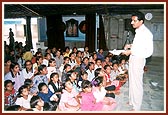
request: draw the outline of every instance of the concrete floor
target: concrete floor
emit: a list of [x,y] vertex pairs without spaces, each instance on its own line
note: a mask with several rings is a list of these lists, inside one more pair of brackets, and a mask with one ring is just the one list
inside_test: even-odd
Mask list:
[[[158,57],[152,57],[150,62],[147,64],[148,68],[148,71],[144,73],[144,80],[143,78],[144,84],[144,91],[143,100],[140,113],[141,112],[160,112],[164,113],[166,110],[166,83],[165,85],[166,78],[164,74],[164,64],[166,64],[166,62],[164,62],[164,58]],[[121,93],[118,95],[116,95],[116,100],[118,103],[118,105],[115,111],[121,112],[125,111],[128,112],[132,112],[128,110],[132,109],[130,108],[132,107],[126,104],[128,101],[128,80],[121,88]]]

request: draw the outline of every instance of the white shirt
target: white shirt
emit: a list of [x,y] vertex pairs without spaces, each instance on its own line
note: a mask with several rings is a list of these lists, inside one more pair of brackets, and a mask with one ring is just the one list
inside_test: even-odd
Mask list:
[[[18,73],[17,73],[15,77],[12,77],[12,73],[10,72],[7,73],[4,78],[4,82],[6,80],[12,80],[10,81],[15,82],[14,87],[14,88],[17,92],[21,85],[22,86],[24,84],[24,80],[25,80],[23,76],[21,71]],[[19,73],[20,73],[20,74],[19,75]]]
[[100,102],[103,101],[104,98],[106,94],[106,91],[104,87],[101,87],[101,90],[97,89],[95,89],[93,90],[93,94],[96,99],[96,102]]
[[96,70],[98,68],[102,68],[101,64],[99,67],[96,63],[95,66],[94,70]]
[[115,71],[113,70],[112,69],[110,76],[111,74],[111,80],[112,82],[115,78],[116,80],[116,77],[121,73],[117,70]]
[[131,49],[131,51],[132,55],[143,58],[146,58],[151,56],[153,52],[153,36],[149,29],[143,24],[142,25],[134,31],[136,32],[134,39]]
[[22,71],[22,76],[23,74],[24,79],[29,79],[34,75],[33,71],[29,71],[27,72],[25,67]]
[[42,64],[46,65],[48,68],[49,61],[47,59],[43,59],[43,60]]
[[47,67],[48,72],[47,77],[49,79],[50,79],[50,75],[55,72],[56,72],[56,67]]
[[22,97],[18,98],[17,99],[15,103],[17,105],[23,106],[25,108],[30,109],[31,108],[30,105],[30,101],[32,97],[31,95],[28,95],[28,99],[27,100]]
[[90,71],[89,68],[86,72],[88,73],[88,80],[91,81],[93,81],[91,80],[95,77],[94,74],[94,70]]

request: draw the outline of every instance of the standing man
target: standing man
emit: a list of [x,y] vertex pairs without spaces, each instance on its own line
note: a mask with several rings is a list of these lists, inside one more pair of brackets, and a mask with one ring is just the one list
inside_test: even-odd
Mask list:
[[13,33],[11,28],[8,30],[10,30],[9,35],[8,39],[9,37],[9,45],[12,50],[14,47],[15,42],[14,44],[15,40],[14,42],[14,33]]
[[[145,65],[146,61],[146,58],[150,57],[152,55],[153,51],[153,35],[150,31],[144,24],[145,17],[143,13],[139,12],[138,12],[134,14],[133,14],[131,18],[132,19],[131,23],[136,33],[132,44],[127,44],[124,48],[126,51],[122,54],[130,55],[129,60],[129,104],[133,106],[133,111],[138,111],[142,108],[141,107],[143,96],[143,75],[144,71],[143,69]],[[131,50],[128,50],[129,49]]]

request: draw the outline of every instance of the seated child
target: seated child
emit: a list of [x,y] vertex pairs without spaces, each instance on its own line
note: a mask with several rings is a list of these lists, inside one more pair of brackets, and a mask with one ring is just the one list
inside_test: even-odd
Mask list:
[[33,81],[30,79],[25,79],[24,84],[25,85],[29,86],[28,87],[28,88],[30,95],[37,95],[37,93],[33,92],[33,88],[32,90],[33,85]]
[[93,89],[93,94],[96,99],[96,102],[102,102],[103,103],[103,107],[102,110],[105,111],[110,111],[115,109],[117,104],[116,103],[115,99],[110,97],[106,97],[106,93],[107,91],[105,89],[103,82],[103,77],[101,76],[99,76],[95,78],[93,82],[92,82],[94,86]]
[[63,92],[61,96],[61,99],[59,105],[59,110],[62,111],[78,111],[80,108],[80,102],[78,97],[77,99],[77,97],[79,93],[73,88],[70,78],[67,78],[64,84],[63,85],[64,89],[63,87]]
[[45,102],[44,104],[43,111],[56,111],[57,110],[57,106],[58,104],[53,101],[49,102]]
[[33,96],[30,101],[30,105],[34,112],[35,111],[43,111],[44,101],[38,96]]
[[84,72],[81,72],[81,76],[78,81],[78,85],[80,89],[81,92],[82,88],[81,90],[81,84],[83,80],[87,80],[88,78],[88,73],[86,71],[82,71]]
[[32,97],[29,93],[28,87],[26,85],[22,85],[19,89],[18,92],[17,99],[15,103],[16,105],[20,105],[22,108],[22,110],[26,110],[31,108],[30,105],[30,101],[31,97]]
[[59,99],[58,102],[59,103],[61,97],[62,89],[62,84],[59,79],[59,74],[54,72],[54,74],[53,72],[50,76],[50,81],[48,86],[51,92],[56,94]]
[[14,105],[7,107],[6,111],[22,111],[22,107],[19,105]]
[[6,109],[9,105],[10,106],[14,105],[17,98],[17,92],[15,90],[13,84],[14,86],[14,82],[13,82],[10,80],[6,80],[4,83],[5,91],[4,89],[5,93],[4,91],[5,100],[4,105],[5,103],[5,107]]
[[39,93],[38,91],[38,96],[45,102],[55,101],[56,103],[58,100],[58,96],[57,98],[56,94],[52,93],[48,87],[45,83],[41,83],[38,85]]
[[82,87],[82,92],[80,94],[82,98],[81,99],[81,111],[101,111],[103,107],[103,103],[101,102],[96,102],[96,100],[92,92],[92,85],[90,81],[88,80],[83,80],[81,85]]

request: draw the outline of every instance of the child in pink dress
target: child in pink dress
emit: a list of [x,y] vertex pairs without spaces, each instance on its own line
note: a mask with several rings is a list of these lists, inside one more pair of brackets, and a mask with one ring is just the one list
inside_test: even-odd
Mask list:
[[93,89],[93,94],[96,99],[96,102],[101,102],[103,103],[103,107],[102,110],[105,111],[111,111],[115,109],[117,105],[117,104],[114,98],[110,97],[107,97],[105,96],[107,91],[106,91],[104,86],[103,81],[104,78],[101,76],[97,76],[99,77],[94,78],[92,82],[94,86]]
[[83,80],[81,86],[82,86],[82,90],[81,94],[80,94],[82,98],[81,99],[81,111],[101,111],[103,107],[103,103],[101,102],[96,103],[96,100],[92,92],[92,86],[91,82],[87,80]]
[[77,92],[76,91],[73,87],[70,79],[68,77],[67,80],[66,79],[65,84],[63,84],[64,86],[63,93],[62,93],[59,105],[59,108],[57,108],[61,111],[79,111],[80,109],[80,102],[78,97],[77,97],[79,93]]

